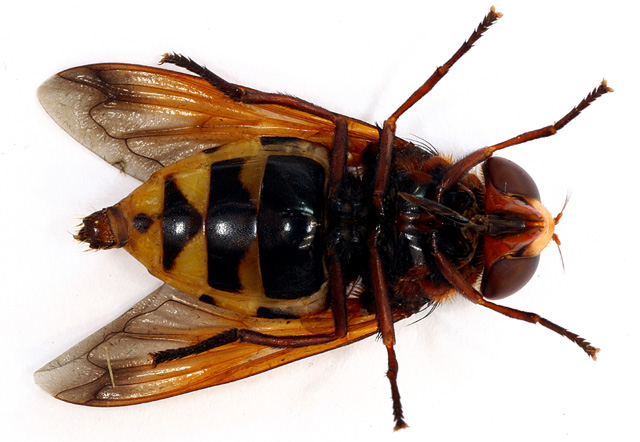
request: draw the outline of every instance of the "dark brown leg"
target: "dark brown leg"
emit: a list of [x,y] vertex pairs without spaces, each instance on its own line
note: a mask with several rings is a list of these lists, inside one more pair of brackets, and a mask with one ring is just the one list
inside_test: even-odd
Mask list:
[[406,100],[388,119],[395,123],[399,117],[401,115],[429,92],[447,73],[452,66],[467,52],[472,48],[475,42],[477,42],[487,29],[499,19],[503,15],[495,10],[492,6],[489,13],[485,17],[478,27],[451,58],[443,65],[437,68],[427,81]]
[[532,323],[538,323],[547,328],[567,338],[578,345],[581,348],[592,358],[595,360],[600,349],[593,346],[587,341],[576,334],[545,319],[534,313],[526,312],[495,304],[485,299],[480,292],[470,285],[448,259],[438,250],[437,243],[437,234],[434,232],[431,239],[431,251],[436,261],[438,268],[449,284],[469,300],[477,304],[484,306],[509,317],[512,318]]
[[[491,7],[490,11],[477,28],[452,57],[443,65],[437,68],[424,84],[413,93],[384,123],[380,142],[379,155],[379,164],[386,164],[390,165],[392,156],[393,143],[395,135],[396,125],[397,119],[430,91],[447,73],[454,64],[467,52],[472,48],[474,43],[479,40],[485,31],[503,15],[495,11],[495,7]],[[382,168],[377,168],[374,180],[374,204],[377,210],[382,213],[383,209],[382,200],[386,194],[389,182],[389,171]]]
[[378,328],[382,336],[383,342],[387,349],[388,357],[388,367],[387,376],[390,382],[392,396],[393,412],[395,424],[394,430],[398,430],[408,426],[404,420],[399,390],[397,383],[397,374],[399,368],[394,349],[395,341],[395,336],[393,322],[393,313],[390,306],[387,283],[382,261],[377,246],[379,231],[374,231],[371,236],[369,244],[370,256],[370,263],[372,283],[372,290],[374,295],[376,308],[376,316],[378,323]]
[[306,112],[326,119],[335,123],[340,119],[345,118],[321,107],[298,98],[286,95],[244,89],[228,82],[206,68],[198,64],[189,58],[178,54],[165,54],[160,63],[170,63],[184,68],[198,75],[229,97],[235,101],[250,104],[275,104]]
[[345,118],[338,118],[335,123],[336,127],[335,126],[333,145],[330,158],[328,197],[329,201],[334,202],[338,193],[341,189],[343,183],[343,179],[347,169],[348,149],[348,126]]
[[[390,175],[396,124],[397,119],[407,110],[428,93],[449,70],[473,45],[482,35],[502,14],[498,12],[492,7],[489,13],[470,37],[446,63],[438,68],[421,87],[417,90],[385,121],[381,136],[374,181],[373,201],[380,217],[384,215],[383,199],[387,193],[388,184]],[[390,329],[392,334],[393,327],[388,299],[386,295],[386,283],[379,281],[378,286],[381,291],[384,285],[384,294],[376,295],[376,299],[381,301],[386,300],[387,307],[383,310],[388,310],[387,318],[388,324],[381,324],[381,328]],[[377,233],[375,231],[369,246],[372,252],[372,267],[381,261],[373,257],[376,250]],[[392,335],[385,338],[391,343]],[[381,307],[377,302],[377,306],[380,311]]]
[[558,121],[554,124],[535,130],[527,132],[500,143],[477,150],[458,161],[451,167],[443,179],[435,199],[440,203],[442,194],[449,188],[460,180],[470,169],[486,160],[493,155],[496,151],[512,146],[520,144],[540,138],[551,136],[555,134],[578,115],[600,96],[613,91],[607,84],[606,80],[602,80],[601,84],[596,88],[574,108]]

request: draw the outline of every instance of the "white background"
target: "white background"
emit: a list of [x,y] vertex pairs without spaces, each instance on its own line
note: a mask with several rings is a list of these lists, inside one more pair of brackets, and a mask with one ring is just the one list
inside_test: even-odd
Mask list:
[[3,357],[0,366],[0,419],[4,434],[13,432],[12,440],[115,441],[234,440],[490,440],[494,441],[565,440],[630,440],[637,430],[638,364],[638,164],[638,7],[630,1],[500,1],[495,7],[505,15],[424,100],[399,120],[399,136],[426,139],[442,151],[461,154],[558,120],[605,77],[616,92],[602,98],[556,136],[520,146],[501,153],[524,166],[538,182],[545,203],[553,213],[559,211],[568,192],[573,195],[559,228],[566,271],[554,246],[545,252],[538,273],[524,291],[503,303],[535,312],[582,335],[602,348],[598,362],[591,361],[578,347],[539,326],[520,323],[460,300],[438,309],[425,321],[397,325],[399,383],[409,429],[393,434],[384,347],[374,339],[293,364],[253,378],[149,404],[111,409],[80,407],[52,399],[33,383],[32,372],[116,317],[160,284],[124,251],[89,253],[70,236],[84,215],[124,198],[137,184],[77,144],[48,117],[37,102],[36,89],[46,78],[65,68],[96,62],[126,62],[153,65],[165,51],[176,51],[192,57],[233,82],[264,90],[291,93],[343,114],[380,124],[399,104],[460,46],[489,10],[489,1],[353,2],[202,2],[113,2],[52,2],[35,6],[16,1],[3,6],[3,24],[0,28],[0,182],[2,205],[0,216]]

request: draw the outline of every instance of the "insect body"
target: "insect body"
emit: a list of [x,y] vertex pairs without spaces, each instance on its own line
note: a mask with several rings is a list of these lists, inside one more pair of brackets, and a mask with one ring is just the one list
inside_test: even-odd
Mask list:
[[[122,405],[147,401],[238,379],[381,332],[387,350],[396,428],[405,427],[396,379],[393,322],[443,301],[456,293],[505,315],[541,325],[569,338],[595,359],[598,349],[573,333],[537,315],[492,303],[517,291],[533,276],[541,252],[554,237],[555,218],[542,206],[536,185],[524,170],[508,160],[491,157],[496,150],[554,134],[609,88],[603,83],[557,123],[478,150],[456,162],[394,136],[396,119],[429,91],[500,15],[492,9],[468,42],[379,128],[288,96],[261,92],[228,83],[208,70],[179,55],[167,55],[163,61],[186,68],[198,77],[147,67],[117,64],[92,65],[64,71],[43,84],[38,94],[46,110],[78,140],[109,162],[146,182],[118,204],[86,217],[77,238],[98,249],[124,247],[166,284],[121,317],[39,371],[35,379],[59,399],[90,405]],[[482,176],[469,172],[482,163]]]

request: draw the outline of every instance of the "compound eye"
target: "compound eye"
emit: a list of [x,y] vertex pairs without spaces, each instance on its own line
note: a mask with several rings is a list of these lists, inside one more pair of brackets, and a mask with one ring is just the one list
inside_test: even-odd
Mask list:
[[505,257],[497,261],[489,268],[485,270],[482,281],[481,287],[483,296],[487,299],[492,300],[498,300],[507,297],[521,289],[533,276],[537,268],[540,257],[537,256],[522,258]]
[[515,163],[507,159],[499,157],[491,157],[484,162],[485,179],[490,180],[494,187],[500,192],[534,198],[540,200],[540,194],[537,185],[529,174],[521,167]]

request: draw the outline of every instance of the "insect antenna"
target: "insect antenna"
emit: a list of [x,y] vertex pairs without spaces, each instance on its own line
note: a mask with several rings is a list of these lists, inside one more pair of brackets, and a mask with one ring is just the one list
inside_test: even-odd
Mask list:
[[561,264],[564,272],[566,270],[565,263],[562,252],[561,247],[561,243],[557,235],[554,233],[552,237],[552,240],[556,243],[557,249],[561,260]]
[[[563,256],[561,248],[561,242],[559,236],[554,232],[551,239],[556,243],[560,258],[563,270],[564,271],[566,270]],[[568,192],[565,198],[565,201],[560,212],[558,214],[554,219],[554,225],[558,225],[559,222],[563,215],[563,213],[569,201],[571,194]]]

